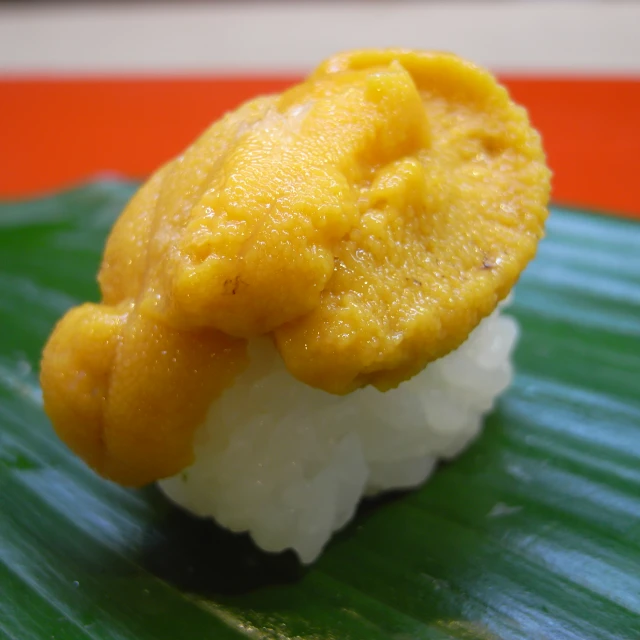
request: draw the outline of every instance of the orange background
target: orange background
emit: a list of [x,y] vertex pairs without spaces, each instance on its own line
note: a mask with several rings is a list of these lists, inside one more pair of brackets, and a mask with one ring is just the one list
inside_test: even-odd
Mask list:
[[[107,172],[140,179],[149,174],[155,167],[184,148],[208,124],[224,112],[256,94],[277,91],[297,80],[293,77],[251,78],[84,78],[62,79],[58,78],[0,79],[0,197],[11,198],[31,196],[76,184]],[[526,106],[536,127],[542,132],[550,164],[554,172],[554,198],[555,202],[640,216],[640,79],[546,78],[503,77],[515,100]]]

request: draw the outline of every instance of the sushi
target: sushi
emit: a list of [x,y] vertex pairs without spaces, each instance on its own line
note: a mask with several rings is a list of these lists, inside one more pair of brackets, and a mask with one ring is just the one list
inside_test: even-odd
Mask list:
[[211,125],[185,152],[159,169],[132,198],[110,232],[98,277],[103,300],[74,307],[56,325],[43,351],[40,374],[45,409],[61,439],[97,473],[115,482],[134,487],[156,482],[169,499],[236,532],[247,532],[266,551],[294,550],[305,564],[316,559],[333,533],[349,521],[363,496],[419,486],[430,476],[439,460],[455,458],[480,432],[483,418],[512,378],[510,357],[519,331],[514,320],[501,312],[544,232],[551,179],[540,140],[525,113],[488,72],[451,54],[393,49],[346,52],[326,60],[302,83],[277,95],[257,97]]

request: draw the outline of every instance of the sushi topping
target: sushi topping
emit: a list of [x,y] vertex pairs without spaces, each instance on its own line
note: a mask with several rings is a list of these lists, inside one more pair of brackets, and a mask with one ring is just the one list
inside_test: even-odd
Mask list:
[[338,395],[369,384],[386,391],[421,371],[428,363],[454,351],[511,290],[543,235],[550,179],[539,137],[525,115],[489,73],[451,54],[386,50],[344,53],[327,60],[306,81],[281,94],[257,98],[214,123],[189,149],[160,169],[133,197],[110,233],[99,275],[103,302],[73,308],[57,325],[44,351],[41,374],[45,408],[61,438],[99,473],[122,484],[140,485],[178,473],[193,461],[193,436],[211,404],[247,366],[247,340],[268,335],[290,373],[306,384]]

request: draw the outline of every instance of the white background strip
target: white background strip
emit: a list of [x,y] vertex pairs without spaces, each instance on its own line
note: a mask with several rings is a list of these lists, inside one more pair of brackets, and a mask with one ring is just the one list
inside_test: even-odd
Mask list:
[[450,50],[499,71],[640,74],[640,2],[362,2],[250,2],[153,4],[149,3],[73,5],[0,4],[0,74],[173,73],[304,72],[331,53],[349,48],[395,46]]

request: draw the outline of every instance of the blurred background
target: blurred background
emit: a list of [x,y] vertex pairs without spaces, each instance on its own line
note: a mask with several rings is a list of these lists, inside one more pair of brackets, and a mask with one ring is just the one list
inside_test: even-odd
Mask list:
[[48,193],[107,175],[140,179],[185,147],[209,122],[255,94],[276,91],[298,80],[326,56],[346,48],[394,46],[449,50],[489,67],[505,83],[516,100],[524,104],[543,135],[554,177],[554,200],[561,203],[640,216],[636,182],[640,166],[640,3],[595,1],[407,2],[374,1],[344,2],[168,2],[0,2],[0,199],[17,199]]

